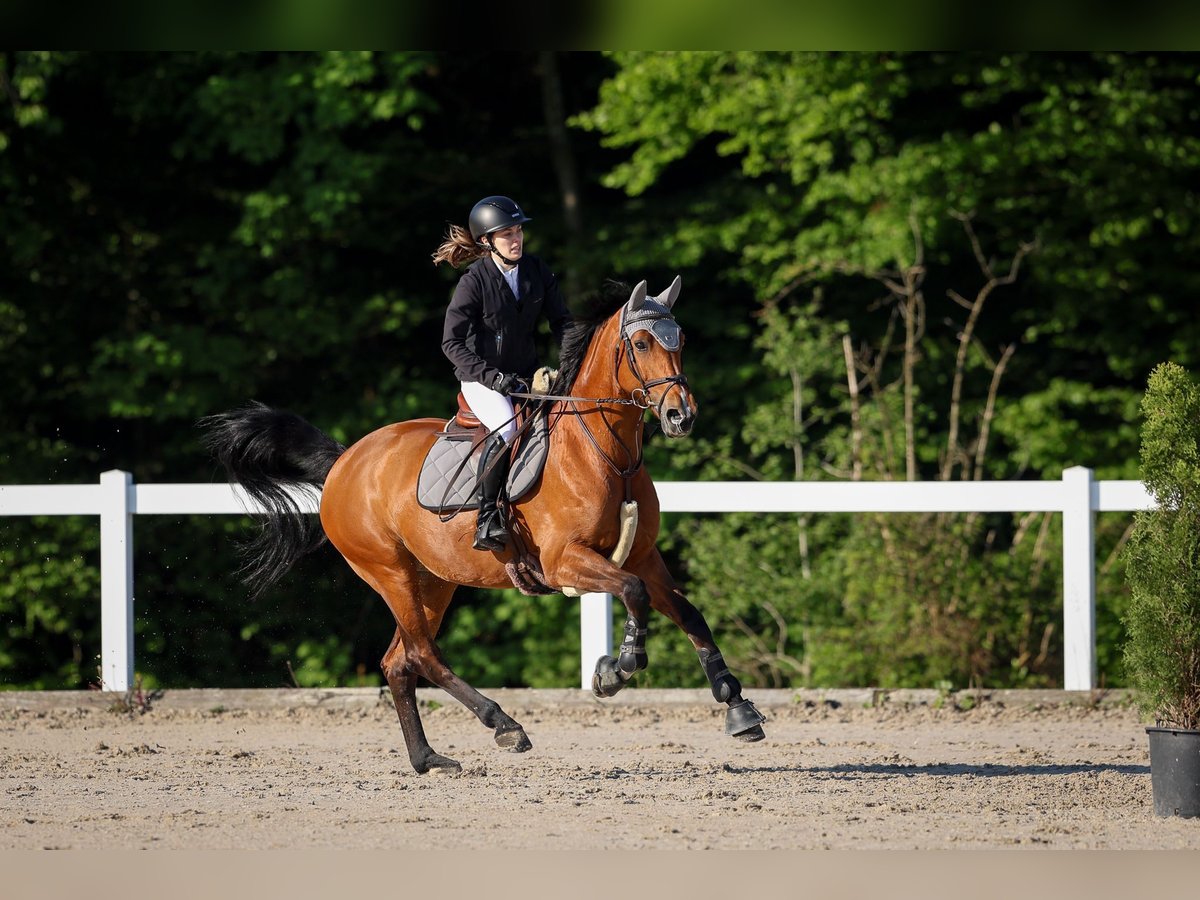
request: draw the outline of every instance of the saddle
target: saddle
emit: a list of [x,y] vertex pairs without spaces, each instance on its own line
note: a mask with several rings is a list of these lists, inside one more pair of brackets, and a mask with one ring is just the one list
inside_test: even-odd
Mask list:
[[451,424],[451,422],[459,428],[465,430],[472,431],[483,427],[482,423],[474,412],[470,408],[465,398],[464,394],[460,391],[457,396],[457,402],[458,408],[456,414],[452,420],[446,424],[448,428]]
[[[469,407],[461,391],[457,398],[458,409],[453,417],[446,422],[426,456],[417,481],[417,501],[422,507],[433,512],[446,513],[478,509],[479,503],[478,480],[478,456],[488,431]],[[534,420],[529,423],[527,406],[523,403],[518,409],[517,427],[520,435],[511,450],[512,456],[505,492],[510,503],[523,498],[539,480],[546,460],[548,441],[547,417],[544,410],[534,416]]]

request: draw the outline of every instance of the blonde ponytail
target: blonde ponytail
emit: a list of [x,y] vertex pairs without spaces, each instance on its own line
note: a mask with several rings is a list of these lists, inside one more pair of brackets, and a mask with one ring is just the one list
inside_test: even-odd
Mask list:
[[432,259],[435,266],[445,262],[456,268],[489,254],[489,250],[477,244],[465,228],[451,224],[443,241],[432,255]]

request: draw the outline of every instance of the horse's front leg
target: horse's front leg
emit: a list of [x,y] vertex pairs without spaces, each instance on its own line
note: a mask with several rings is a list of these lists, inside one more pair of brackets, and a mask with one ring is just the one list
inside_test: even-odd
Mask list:
[[710,629],[703,616],[677,587],[657,549],[651,546],[629,559],[627,567],[648,590],[652,608],[666,616],[686,634],[696,650],[715,699],[726,704],[726,733],[742,741],[751,742],[765,738],[762,726],[765,719],[752,702],[742,697],[740,682],[729,670],[715,642]]
[[548,574],[553,580],[576,593],[608,593],[619,597],[627,612],[623,638],[616,656],[603,655],[598,660],[592,683],[593,693],[598,697],[612,697],[624,687],[636,672],[646,668],[648,660],[645,646],[650,599],[646,586],[639,577],[622,569],[600,554],[582,545],[574,545],[564,552],[554,572]]
[[[647,631],[645,616],[639,618],[631,611],[624,625],[624,636],[616,657],[605,654],[598,659],[592,681],[592,690],[594,695],[601,698],[610,698],[623,689],[636,672],[647,667],[648,661],[645,646]],[[644,586],[639,585],[644,594]],[[626,603],[627,611],[630,606]]]

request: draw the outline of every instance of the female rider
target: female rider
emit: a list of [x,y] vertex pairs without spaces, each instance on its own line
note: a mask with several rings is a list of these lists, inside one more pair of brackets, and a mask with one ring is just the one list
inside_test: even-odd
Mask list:
[[469,214],[469,231],[453,224],[433,257],[435,265],[446,261],[455,268],[473,261],[458,282],[446,313],[442,349],[453,365],[468,406],[490,432],[479,459],[481,499],[474,548],[482,550],[502,550],[508,541],[508,531],[496,503],[509,469],[508,442],[515,432],[513,403],[508,394],[523,391],[538,365],[534,339],[539,318],[544,315],[558,344],[571,320],[552,271],[540,258],[523,252],[523,223],[530,221],[516,202],[505,196],[489,196],[476,203]]

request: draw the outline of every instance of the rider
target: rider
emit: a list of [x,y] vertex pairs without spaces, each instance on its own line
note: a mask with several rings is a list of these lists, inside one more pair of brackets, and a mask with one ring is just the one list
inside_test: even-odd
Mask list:
[[482,550],[503,550],[509,535],[496,503],[509,469],[508,443],[515,433],[514,408],[509,393],[527,391],[526,385],[539,364],[533,340],[540,316],[545,316],[557,343],[572,320],[562,298],[553,271],[538,257],[524,253],[523,223],[530,221],[516,201],[504,196],[488,196],[476,203],[469,214],[469,231],[451,224],[441,246],[432,254],[435,265],[445,262],[456,268],[474,260],[458,282],[446,313],[442,349],[453,365],[468,406],[491,432],[481,452],[479,464],[481,498],[474,548]]

